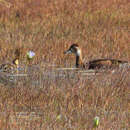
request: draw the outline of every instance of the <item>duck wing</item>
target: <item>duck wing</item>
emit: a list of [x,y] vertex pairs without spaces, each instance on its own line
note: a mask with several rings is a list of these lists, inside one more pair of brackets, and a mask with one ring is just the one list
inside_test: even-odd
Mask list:
[[121,64],[128,63],[128,61],[124,61],[116,59],[111,59],[107,58],[105,59],[98,59],[90,61],[89,61],[88,65],[89,63],[89,67],[87,68],[91,69],[95,69],[106,68],[110,68],[119,66]]

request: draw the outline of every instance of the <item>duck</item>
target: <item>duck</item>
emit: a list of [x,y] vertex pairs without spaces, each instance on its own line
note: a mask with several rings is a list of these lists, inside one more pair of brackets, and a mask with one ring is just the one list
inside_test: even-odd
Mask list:
[[76,60],[75,64],[76,68],[80,68],[95,69],[102,69],[119,67],[121,65],[129,63],[127,62],[129,61],[125,61],[116,59],[107,58],[95,59],[90,61],[86,63],[83,62],[82,53],[82,51],[78,44],[75,44],[75,43],[71,45],[68,50],[65,51],[64,54],[74,54],[76,56]]
[[19,60],[20,59],[16,58],[11,62],[13,63],[6,63],[1,65],[0,68],[0,72],[13,73],[18,71],[19,61]]

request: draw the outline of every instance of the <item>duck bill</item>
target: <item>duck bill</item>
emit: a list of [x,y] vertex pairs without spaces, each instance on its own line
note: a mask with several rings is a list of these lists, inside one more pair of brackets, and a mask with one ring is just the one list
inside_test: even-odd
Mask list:
[[71,50],[68,50],[63,53],[65,54],[71,54],[72,53]]

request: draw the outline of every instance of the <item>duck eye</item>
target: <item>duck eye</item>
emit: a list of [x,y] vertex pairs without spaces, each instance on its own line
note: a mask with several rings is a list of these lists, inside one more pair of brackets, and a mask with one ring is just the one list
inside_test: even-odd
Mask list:
[[8,67],[6,66],[4,68],[6,71]]

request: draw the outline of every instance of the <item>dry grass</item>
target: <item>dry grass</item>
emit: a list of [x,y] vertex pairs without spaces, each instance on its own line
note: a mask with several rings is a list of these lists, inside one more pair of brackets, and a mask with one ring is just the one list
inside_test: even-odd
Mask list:
[[[13,82],[9,79],[10,77],[0,74],[0,107],[1,111],[0,116],[0,129],[38,129],[36,130],[45,129],[80,129],[93,130],[93,120],[95,116],[100,116],[100,123],[97,129],[101,130],[114,129],[129,129],[129,116],[130,112],[129,95],[130,80],[129,82],[130,73],[129,68],[117,70],[115,73],[110,73],[91,76],[86,76],[76,71],[56,70],[57,67],[72,67],[74,64],[74,56],[64,56],[63,52],[74,42],[79,44],[83,48],[84,60],[91,60],[96,58],[107,57],[121,59],[130,61],[129,18],[129,8],[130,4],[128,0],[95,0],[77,1],[67,0],[69,1],[61,0],[50,1],[48,0],[37,0],[39,1],[31,0],[7,0],[9,1],[1,0],[0,3],[0,62],[12,61],[16,55],[15,53],[18,48],[20,51],[20,64],[24,65],[26,61],[26,53],[28,50],[32,50],[37,54],[32,63],[34,65],[39,67],[34,68],[29,66],[27,73],[31,74],[27,77],[14,77]],[[57,66],[55,67],[49,67],[50,64]]]

